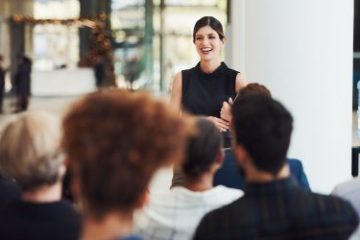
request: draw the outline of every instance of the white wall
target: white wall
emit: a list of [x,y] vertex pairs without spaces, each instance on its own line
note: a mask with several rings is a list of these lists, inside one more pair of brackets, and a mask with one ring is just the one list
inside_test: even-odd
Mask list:
[[[248,82],[260,82],[269,87],[274,97],[280,100],[291,112],[295,120],[295,127],[288,157],[295,157],[302,160],[312,188],[316,191],[327,193],[338,183],[351,177],[352,80],[353,12],[353,0],[243,0],[243,3],[233,0],[232,15],[243,16],[234,18],[232,31],[233,55],[243,54],[245,64],[233,58],[234,67],[245,71]],[[237,46],[237,39],[245,45]],[[239,4],[246,10],[235,8]]]
[[230,13],[230,20],[231,18],[230,24],[227,25],[226,32],[226,38],[225,51],[226,55],[225,58],[225,62],[231,67],[235,68],[240,72],[244,73],[245,67],[245,59],[246,51],[245,36],[245,0],[232,0],[231,5],[232,10]]

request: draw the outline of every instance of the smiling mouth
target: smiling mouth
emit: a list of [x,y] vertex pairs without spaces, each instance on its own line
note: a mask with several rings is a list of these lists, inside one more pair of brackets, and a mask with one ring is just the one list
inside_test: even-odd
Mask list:
[[201,48],[201,51],[204,53],[208,53],[213,50],[211,49],[213,48],[208,47],[204,48]]

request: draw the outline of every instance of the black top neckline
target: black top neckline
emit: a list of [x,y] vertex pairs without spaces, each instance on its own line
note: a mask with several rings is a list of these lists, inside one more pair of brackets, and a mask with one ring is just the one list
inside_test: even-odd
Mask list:
[[209,78],[214,76],[215,77],[223,73],[227,68],[226,64],[224,62],[220,62],[222,63],[213,71],[214,72],[208,73],[203,72],[200,66],[200,62],[196,65],[195,69],[196,68],[200,75],[201,76],[205,78]]

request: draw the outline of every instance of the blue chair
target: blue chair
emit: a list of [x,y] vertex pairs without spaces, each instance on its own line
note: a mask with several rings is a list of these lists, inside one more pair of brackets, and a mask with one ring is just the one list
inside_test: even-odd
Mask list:
[[[235,161],[232,149],[225,149],[225,158],[222,166],[217,172],[214,177],[214,186],[221,185],[234,188],[240,189],[244,189],[245,182],[244,178],[239,171]],[[297,159],[288,159],[291,175],[291,177],[295,179],[298,182],[299,186],[308,191],[311,191],[306,175],[305,175],[301,161]]]

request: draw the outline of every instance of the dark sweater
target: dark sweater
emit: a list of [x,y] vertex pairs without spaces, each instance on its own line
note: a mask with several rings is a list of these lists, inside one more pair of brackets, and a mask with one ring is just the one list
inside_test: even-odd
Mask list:
[[250,183],[245,186],[245,195],[231,204],[215,210],[207,214],[201,221],[196,231],[194,240],[216,240],[239,239],[286,240],[315,240],[348,239],[357,226],[359,221],[356,213],[352,207],[348,202],[338,198],[309,192],[302,189],[297,186],[292,179],[285,179],[266,183]]
[[19,198],[20,196],[21,191],[20,188],[15,182],[8,179],[7,179],[0,174],[0,210],[4,208],[10,203],[15,200]]
[[78,239],[80,228],[80,222],[79,217],[72,205],[64,201],[53,202],[49,203],[34,203],[22,201],[19,200],[14,202],[1,212],[0,213],[0,239],[22,240],[23,239],[30,240],[35,239],[40,240],[45,239],[60,240],[72,240]]

